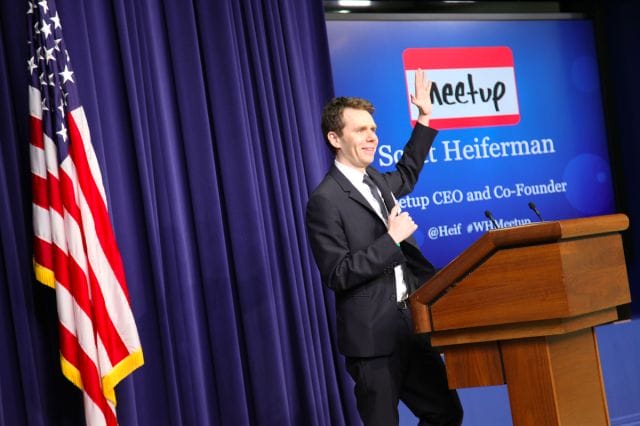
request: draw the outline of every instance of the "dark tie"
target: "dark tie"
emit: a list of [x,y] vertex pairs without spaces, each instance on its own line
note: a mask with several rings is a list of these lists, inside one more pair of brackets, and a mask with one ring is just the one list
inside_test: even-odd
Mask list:
[[380,195],[378,188],[371,178],[365,173],[363,181],[370,189],[373,196],[378,203],[383,217],[386,221],[388,218],[388,213],[385,205]]

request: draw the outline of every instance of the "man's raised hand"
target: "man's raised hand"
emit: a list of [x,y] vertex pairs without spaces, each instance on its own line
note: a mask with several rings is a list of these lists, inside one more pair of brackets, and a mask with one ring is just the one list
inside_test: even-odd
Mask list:
[[[425,73],[422,69],[418,69],[415,74],[415,93],[410,95],[411,102],[419,109],[419,115],[418,120],[423,124],[428,125],[428,120],[432,112],[431,91],[432,81],[427,79]],[[420,119],[427,119],[426,124]]]

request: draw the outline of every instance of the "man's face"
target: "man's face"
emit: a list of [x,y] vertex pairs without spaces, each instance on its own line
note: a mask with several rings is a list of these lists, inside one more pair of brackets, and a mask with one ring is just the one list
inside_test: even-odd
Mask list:
[[330,132],[327,136],[332,145],[337,148],[336,158],[339,162],[362,171],[373,162],[374,157],[378,142],[376,132],[376,125],[370,113],[365,110],[346,108],[343,112],[343,117],[344,126],[341,137],[334,132]]

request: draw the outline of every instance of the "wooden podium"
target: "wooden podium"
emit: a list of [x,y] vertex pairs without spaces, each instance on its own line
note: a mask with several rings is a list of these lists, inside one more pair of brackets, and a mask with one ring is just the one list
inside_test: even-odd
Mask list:
[[618,320],[617,307],[630,302],[627,274],[620,232],[628,228],[629,220],[624,214],[541,223],[489,231],[409,297],[416,332],[431,332],[433,346],[439,347],[444,352],[450,388],[458,388],[507,384],[514,425],[542,426],[547,425],[609,425],[609,419],[594,326]]

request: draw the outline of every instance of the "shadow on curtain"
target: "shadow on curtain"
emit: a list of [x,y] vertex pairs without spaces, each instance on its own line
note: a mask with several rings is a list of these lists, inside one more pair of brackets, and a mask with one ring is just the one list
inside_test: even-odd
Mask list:
[[[259,0],[199,0],[87,1],[59,0],[58,5],[68,47],[105,182],[113,222],[123,258],[146,364],[118,386],[118,416],[122,425],[337,425],[358,423],[350,383],[334,345],[332,299],[322,287],[308,247],[304,227],[304,209],[308,194],[326,170],[329,158],[318,128],[322,105],[333,93],[321,1],[279,0],[266,6]],[[59,373],[54,292],[34,283],[31,268],[31,208],[27,135],[26,2],[4,2],[0,6],[0,204],[0,280],[0,424],[56,425],[83,424],[80,393]]]

